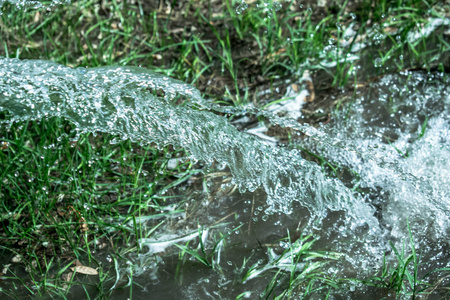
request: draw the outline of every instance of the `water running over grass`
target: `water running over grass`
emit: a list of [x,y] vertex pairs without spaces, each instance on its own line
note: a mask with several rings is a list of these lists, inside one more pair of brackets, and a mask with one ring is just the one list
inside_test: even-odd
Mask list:
[[[144,144],[155,143],[160,146],[170,145],[187,149],[192,155],[191,160],[203,160],[209,165],[215,161],[228,166],[233,176],[233,181],[243,193],[246,189],[253,191],[261,185],[266,190],[271,212],[290,213],[292,201],[298,201],[304,206],[308,207],[314,215],[323,216],[326,211],[346,210],[355,221],[370,224],[370,228],[376,228],[376,221],[371,216],[374,212],[361,198],[357,197],[338,180],[325,177],[319,166],[303,159],[298,151],[294,150],[289,151],[269,146],[247,134],[239,132],[224,118],[207,111],[199,111],[195,107],[207,105],[199,96],[199,92],[190,86],[141,68],[108,67],[89,69],[73,69],[52,63],[40,61],[23,61],[11,59],[0,59],[1,88],[0,108],[9,111],[12,116],[11,121],[26,120],[55,116],[64,117],[73,122],[81,132],[105,132],[119,135],[123,138]],[[361,221],[361,215],[367,216]]]
[[[359,299],[374,295],[378,298],[411,295],[435,290],[437,286],[429,286],[428,272],[448,271],[449,201],[448,195],[449,111],[448,80],[445,75],[404,71],[399,75],[372,78],[372,74],[389,70],[391,57],[404,70],[403,46],[409,46],[419,62],[442,71],[449,63],[436,61],[447,48],[432,49],[426,41],[428,30],[410,30],[409,23],[422,7],[414,1],[372,11],[370,0],[361,4],[365,12],[349,13],[340,7],[336,19],[353,28],[344,45],[334,39],[343,33],[343,24],[334,22],[333,12],[313,25],[310,12],[289,14],[279,20],[275,13],[284,8],[279,2],[265,1],[249,14],[245,1],[226,1],[228,13],[234,18],[233,4],[241,17],[232,20],[238,35],[243,40],[246,26],[264,28],[263,37],[255,35],[264,67],[260,73],[274,72],[270,80],[278,77],[275,65],[282,65],[296,74],[307,65],[310,70],[335,67],[333,85],[343,85],[352,78],[371,78],[365,93],[355,88],[352,103],[333,113],[330,124],[318,130],[249,105],[237,108],[217,105],[203,99],[198,91],[189,85],[143,68],[130,67],[70,68],[47,61],[0,58],[0,111],[6,112],[8,121],[1,127],[11,144],[2,142],[0,155],[7,168],[1,175],[8,199],[2,208],[1,235],[9,237],[7,248],[28,247],[24,257],[17,255],[13,258],[24,263],[31,278],[20,283],[31,294],[53,293],[76,298],[81,293],[94,297],[109,295],[120,298],[205,298],[306,297],[316,291],[319,298],[329,294]],[[114,1],[114,5],[92,8],[90,1],[80,5],[54,25],[71,24],[82,17],[89,25],[71,28],[73,35],[55,37],[53,45],[45,44],[45,56],[32,44],[9,52],[28,57],[46,57],[75,65],[71,57],[87,66],[149,62],[144,58],[168,49],[163,37],[159,47],[147,42],[145,31],[130,39],[136,24],[145,25],[148,9],[139,0],[137,5]],[[199,39],[182,43],[179,66],[188,64],[193,69],[178,71],[184,75],[194,73],[193,83],[202,76],[221,81],[214,71],[202,73],[218,60],[234,79],[236,96],[226,88],[226,94],[242,105],[237,73],[246,69],[245,64],[234,63],[231,46],[235,41],[227,26],[224,34],[213,25],[212,30],[221,47],[217,50],[210,42]],[[365,44],[375,33],[374,44],[379,45],[381,32],[393,30],[399,20],[399,33],[392,41],[397,50],[377,53],[364,72],[352,73],[354,59],[365,56],[364,52],[349,56],[348,47],[358,48],[355,38],[365,36],[364,28],[378,18],[381,25],[375,24],[364,39]],[[249,120],[257,116],[264,125],[293,129],[296,141],[276,146],[277,135],[264,140],[245,133],[246,127],[228,121],[236,116]],[[75,261],[98,268],[100,275],[81,281],[79,291],[75,283],[82,275],[68,274]],[[71,132],[73,152],[65,137],[54,138],[47,131],[63,132],[64,119],[69,120],[78,132]],[[10,291],[22,276],[5,262],[5,291]],[[168,184],[158,191],[158,175],[141,180],[145,170],[158,173],[174,170]],[[40,43],[40,14],[30,15],[35,28],[23,38]],[[439,45],[444,45],[447,20],[434,11],[440,22],[429,21],[441,30]],[[3,20],[19,32],[27,22],[8,14]],[[30,140],[31,120],[42,120],[42,131]],[[288,42],[273,47],[271,41],[283,39],[285,23],[290,32]],[[173,147],[187,149],[188,155],[170,159]],[[32,167],[23,167],[23,161],[37,165],[36,185],[31,184]],[[10,41],[4,44],[7,57],[8,47],[15,49],[14,33],[7,31]],[[198,161],[197,170],[182,172],[179,164],[191,165]],[[128,52],[115,44],[128,45],[130,40],[140,44]],[[7,1],[21,9],[23,3],[41,5],[33,1]],[[44,26],[43,35],[51,38],[56,33]],[[81,48],[65,49],[57,47],[79,43]],[[46,139],[59,141],[39,150]],[[210,1],[208,25],[214,21]],[[163,149],[162,159],[150,145]],[[162,36],[171,35],[167,21]],[[88,140],[89,132],[104,138]],[[102,19],[107,11],[115,21]],[[139,162],[127,161],[137,153]],[[152,11],[151,16],[160,19],[160,12]],[[62,258],[68,249],[70,263]],[[157,21],[147,29],[157,31]],[[371,57],[378,47],[366,50]],[[438,278],[444,286],[448,277]],[[398,16],[384,16],[397,10]],[[205,50],[209,60],[201,61]],[[265,35],[270,46],[263,47]],[[207,20],[200,10],[199,20]],[[234,191],[236,186],[243,194]]]
[[[308,223],[315,221],[317,225],[331,212],[346,211],[335,222],[342,224],[337,227],[325,219],[323,234],[333,237],[327,242],[336,243],[338,251],[347,252],[346,261],[363,266],[371,255],[378,257],[387,249],[386,239],[401,238],[408,234],[407,225],[410,219],[416,242],[439,257],[444,255],[441,251],[449,232],[449,213],[447,157],[449,152],[448,143],[448,90],[445,85],[429,83],[422,75],[411,74],[412,85],[392,85],[400,79],[387,77],[370,89],[376,89],[379,99],[362,98],[353,104],[350,118],[343,118],[325,134],[320,132],[307,142],[299,142],[300,148],[314,151],[324,159],[349,169],[357,175],[347,186],[336,176],[325,174],[320,166],[302,158],[300,151],[271,146],[244,132],[240,132],[223,117],[210,110],[237,111],[233,108],[218,107],[203,100],[196,89],[186,84],[141,68],[119,67],[84,68],[74,69],[46,61],[7,59],[0,59],[0,108],[10,113],[8,123],[51,117],[63,117],[75,124],[79,135],[84,132],[106,132],[144,145],[154,143],[161,147],[170,145],[187,149],[192,161],[204,161],[208,166],[215,162],[229,167],[235,183],[242,192],[253,191],[262,186],[267,194],[266,213],[287,214],[292,213],[295,202],[311,211]],[[155,252],[154,247],[189,241],[203,235],[199,232],[189,232],[186,240],[176,235],[174,241],[141,240],[142,245],[150,246],[149,256]],[[246,276],[249,280],[273,268],[281,268],[276,255],[272,254],[274,267],[252,268]],[[349,247],[348,235],[360,231],[354,245]],[[282,123],[284,119],[251,109],[254,114],[265,115]],[[317,136],[333,135],[322,143]],[[426,236],[427,245],[418,240]],[[382,90],[389,87],[389,95]]]

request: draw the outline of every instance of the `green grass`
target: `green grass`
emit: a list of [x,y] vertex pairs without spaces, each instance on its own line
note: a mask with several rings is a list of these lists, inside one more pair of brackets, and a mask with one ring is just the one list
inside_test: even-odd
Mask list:
[[337,281],[330,277],[324,272],[328,263],[333,260],[338,260],[341,254],[333,252],[317,251],[312,249],[316,240],[310,235],[298,238],[295,242],[291,242],[290,237],[286,238],[287,248],[278,256],[272,249],[268,249],[269,255],[269,261],[263,266],[256,264],[249,268],[243,275],[243,281],[245,282],[251,279],[262,276],[271,271],[275,273],[263,292],[260,296],[263,299],[277,299],[306,298],[311,296],[320,291],[332,288],[339,289],[339,285]]
[[[114,271],[104,266],[93,253],[111,252],[115,258],[121,258],[130,252],[139,252],[137,241],[148,236],[168,216],[184,211],[185,200],[174,194],[171,189],[177,186],[192,175],[192,163],[186,162],[171,170],[167,168],[168,157],[184,156],[184,151],[171,151],[167,148],[159,150],[153,147],[143,147],[127,141],[117,142],[118,137],[86,134],[73,141],[74,130],[68,122],[60,119],[51,119],[38,122],[33,121],[13,125],[4,133],[3,142],[8,146],[0,152],[0,164],[4,167],[0,174],[2,184],[0,213],[2,217],[1,240],[2,250],[12,250],[16,255],[21,256],[31,280],[38,289],[27,289],[31,293],[40,295],[50,289],[60,292],[65,291],[61,286],[69,284],[59,279],[77,259],[87,266],[98,268],[107,278]],[[145,223],[140,220],[150,215],[155,221]],[[49,279],[46,274],[55,272],[55,268],[60,270]]]
[[[266,7],[250,3],[245,11],[237,14],[236,7],[243,1],[229,0],[171,1],[171,6],[148,4],[154,1],[106,1],[101,3],[84,0],[46,10],[15,10],[9,3],[3,6],[0,18],[0,56],[28,59],[47,59],[74,67],[93,67],[105,65],[129,65],[142,66],[195,85],[206,97],[220,103],[242,106],[252,103],[260,107],[266,107],[282,99],[287,86],[297,80],[305,70],[312,71],[317,97],[342,89],[351,89],[376,77],[406,69],[416,69],[448,71],[449,40],[440,27],[432,35],[410,40],[408,35],[427,25],[431,18],[448,18],[450,7],[441,1],[379,1],[375,6],[370,0],[335,2],[326,7],[300,7],[298,1],[283,1],[281,7],[269,0]],[[66,298],[71,289],[79,288],[89,298],[109,298],[116,289],[126,289],[132,298],[135,269],[123,266],[131,255],[137,255],[142,250],[136,241],[151,237],[162,228],[180,228],[185,224],[172,216],[185,212],[190,190],[186,182],[199,172],[188,160],[173,169],[167,167],[169,158],[186,157],[184,150],[140,145],[109,135],[96,133],[79,135],[68,121],[55,118],[25,122],[0,127],[0,207],[1,225],[0,230],[1,252],[22,258],[22,263],[9,266],[7,276],[8,285],[0,291],[11,298],[50,296],[57,298]],[[280,257],[291,257],[291,265],[280,268],[276,259],[261,267],[244,263],[239,271],[243,280],[256,273],[267,282],[262,298],[288,299],[300,291],[304,296],[329,289],[343,288],[337,279],[326,277],[323,272],[329,259],[338,259],[313,250],[314,240],[308,236],[292,243]],[[398,261],[397,267],[384,266],[379,275],[362,282],[366,285],[391,289],[397,293],[415,296],[428,287],[418,276],[420,262],[411,239],[411,255],[393,248]],[[223,268],[216,261],[217,253],[223,250],[227,234],[218,234],[214,241],[205,245],[201,242],[180,245],[178,268],[182,268],[189,257],[220,273]],[[69,273],[77,261],[100,272],[98,277]],[[346,38],[344,31],[354,22],[356,36]],[[363,39],[367,44],[366,48],[354,52],[350,50]],[[334,166],[316,156],[323,166],[335,170]],[[360,55],[359,61],[351,60],[349,54]],[[2,114],[0,120],[8,119],[8,115]],[[304,264],[300,271],[295,264]],[[332,67],[326,62],[336,62]]]
[[409,250],[408,252],[404,244],[401,250],[396,248],[394,244],[390,241],[390,245],[397,261],[397,263],[393,266],[387,263],[385,257],[383,260],[383,265],[381,271],[376,275],[366,280],[362,281],[365,285],[383,288],[394,291],[397,297],[403,296],[407,296],[415,300],[420,295],[425,295],[429,294],[429,290],[435,286],[427,280],[434,273],[440,273],[444,277],[445,274],[450,272],[450,268],[439,268],[425,274],[419,279],[419,268],[426,263],[422,261],[421,254],[417,252],[413,237],[411,230],[408,225],[409,233]]
[[[364,81],[374,76],[407,68],[438,68],[440,60],[450,50],[448,41],[441,29],[428,38],[424,36],[412,41],[408,39],[408,34],[426,26],[430,17],[441,18],[448,14],[449,8],[438,1],[384,1],[375,7],[371,7],[371,1],[364,1],[358,4],[348,1],[327,8],[300,6],[294,1],[285,1],[280,8],[271,1],[265,7],[252,4],[239,15],[235,9],[241,1],[230,0],[224,1],[199,1],[175,2],[169,7],[138,1],[134,4],[123,1],[112,1],[98,5],[90,1],[78,1],[71,5],[57,6],[49,12],[15,11],[7,4],[3,7],[4,14],[0,18],[0,28],[3,38],[0,47],[0,56],[49,59],[69,66],[130,65],[140,65],[196,85],[205,94],[215,99],[242,105],[253,101],[263,87],[272,91],[260,100],[260,106],[278,96],[273,83],[280,82],[282,78],[300,76],[304,70],[314,71],[317,75],[326,76],[331,87],[347,87],[355,82],[352,78]],[[366,70],[358,71],[355,61],[348,59],[350,53],[362,56],[362,65]],[[367,44],[368,48],[353,53],[350,49],[361,40]],[[373,68],[376,59],[381,61],[381,66],[394,65],[397,69]],[[354,23],[355,36],[344,36],[345,30]],[[336,62],[336,67],[326,67],[325,61]],[[343,41],[348,46],[340,46]]]

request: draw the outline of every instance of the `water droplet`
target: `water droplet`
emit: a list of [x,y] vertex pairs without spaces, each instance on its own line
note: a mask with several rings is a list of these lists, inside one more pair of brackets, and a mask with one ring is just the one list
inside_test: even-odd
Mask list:
[[335,45],[329,45],[325,47],[324,46],[324,51],[325,53],[329,53],[337,49]]
[[377,68],[379,68],[383,66],[383,63],[381,58],[376,58],[374,62],[374,66]]
[[281,10],[282,8],[282,4],[279,2],[274,2],[273,5],[273,9],[275,12]]
[[243,13],[248,7],[248,4],[244,1],[242,1],[240,5],[238,5],[236,9],[236,13],[239,14]]

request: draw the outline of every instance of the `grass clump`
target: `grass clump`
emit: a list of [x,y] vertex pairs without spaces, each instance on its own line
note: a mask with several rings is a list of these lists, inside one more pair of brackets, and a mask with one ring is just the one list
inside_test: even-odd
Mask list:
[[[421,253],[417,253],[410,227],[408,224],[409,236],[409,255],[404,244],[401,250],[397,249],[391,241],[390,244],[391,248],[397,261],[394,266],[386,262],[386,257],[384,257],[381,271],[376,275],[366,280],[361,281],[364,285],[382,288],[394,292],[396,298],[404,298],[417,299],[421,296],[429,295],[433,291],[437,289],[446,290],[445,286],[440,287],[440,282],[449,277],[450,272],[450,268],[446,267],[442,268],[435,268],[428,272],[421,270],[426,263],[422,261]],[[435,273],[439,273],[441,279],[434,283],[430,283],[430,277],[438,275]],[[424,275],[419,276],[420,272]]]
[[261,299],[304,299],[316,294],[324,290],[332,289],[339,289],[339,285],[337,281],[326,274],[326,266],[333,260],[337,260],[343,255],[335,252],[315,251],[312,248],[316,240],[311,234],[307,236],[303,236],[294,242],[291,242],[289,238],[285,241],[280,241],[284,246],[284,250],[281,254],[277,255],[273,249],[268,249],[269,255],[269,262],[262,266],[256,264],[249,268],[245,273],[243,277],[244,282],[263,275],[265,273],[274,272],[275,274],[270,280],[264,291],[260,294]]
[[[191,176],[191,162],[181,163],[173,169],[167,169],[168,156],[180,157],[185,153],[166,148],[162,150],[149,146],[140,146],[127,141],[118,141],[117,136],[82,134],[74,140],[76,134],[70,123],[60,119],[53,119],[25,122],[12,125],[3,132],[2,141],[4,145],[0,153],[0,164],[4,167],[0,174],[1,189],[0,194],[1,203],[0,212],[1,217],[0,238],[3,254],[24,265],[27,276],[12,275],[14,279],[27,282],[23,294],[42,295],[51,290],[55,293],[66,293],[69,285],[80,283],[71,275],[70,268],[80,265],[96,268],[101,282],[116,271],[105,260],[108,255],[122,262],[127,253],[139,253],[138,240],[146,237],[168,216],[182,212],[184,202],[170,190]],[[9,264],[6,275],[25,272],[18,266]],[[148,215],[154,216],[152,222],[141,221]],[[31,282],[36,288],[30,287]]]

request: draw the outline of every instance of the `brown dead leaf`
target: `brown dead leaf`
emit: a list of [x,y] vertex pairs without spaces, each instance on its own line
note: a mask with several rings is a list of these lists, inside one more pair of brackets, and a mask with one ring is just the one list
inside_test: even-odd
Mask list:
[[98,271],[95,269],[90,267],[84,266],[78,266],[70,268],[73,272],[75,272],[88,275],[98,275]]
[[315,97],[315,95],[314,86],[312,80],[305,80],[305,85],[307,90],[309,94],[306,99],[309,103],[310,102],[314,101]]
[[280,48],[279,50],[273,53],[271,53],[265,56],[264,57],[265,60],[274,58],[275,57],[287,51],[283,48]]
[[38,23],[40,19],[40,13],[41,12],[37,11],[34,17],[34,23]]
[[89,229],[87,224],[84,218],[82,216],[79,221],[80,223],[80,230],[83,232],[89,231],[87,230]]

